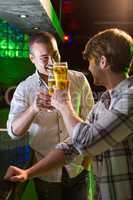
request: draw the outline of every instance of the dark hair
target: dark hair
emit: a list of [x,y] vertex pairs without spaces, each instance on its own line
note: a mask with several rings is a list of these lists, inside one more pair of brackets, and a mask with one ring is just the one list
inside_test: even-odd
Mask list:
[[124,31],[116,28],[111,28],[113,29],[108,29],[104,31],[100,32],[92,37],[87,43],[85,47],[85,49],[83,53],[83,57],[86,59],[90,59],[91,55],[92,56],[96,59],[97,64],[103,54],[106,58],[108,63],[111,67],[111,70],[114,72],[119,73],[124,71],[128,71],[130,67],[130,64],[132,60],[133,53],[131,50],[131,46],[133,46],[133,40],[131,36]]
[[35,43],[41,43],[50,44],[52,39],[55,37],[51,34],[47,32],[38,32],[40,33],[36,33],[30,36],[29,45],[30,48],[32,48],[32,45]]
[[31,54],[33,53],[32,51],[32,47],[34,43],[43,43],[48,45],[52,45],[54,41],[54,49],[55,47],[54,52],[54,58],[56,62],[59,62],[60,60],[60,55],[57,44],[55,37],[50,33],[48,32],[39,32],[37,33],[36,33],[30,36],[29,45],[29,49]]

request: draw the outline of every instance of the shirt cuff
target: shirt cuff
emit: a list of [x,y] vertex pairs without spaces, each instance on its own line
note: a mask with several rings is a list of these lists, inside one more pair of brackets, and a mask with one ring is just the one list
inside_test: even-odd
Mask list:
[[12,139],[16,140],[20,139],[20,137],[15,135],[12,128],[11,123],[8,127],[8,134]]
[[73,145],[75,148],[79,153],[80,154],[86,154],[86,149],[84,143],[84,139],[85,141],[86,137],[82,131],[83,131],[84,127],[87,127],[85,126],[89,124],[81,122],[77,124],[74,128],[72,138]]
[[72,162],[75,158],[78,154],[79,156],[79,153],[75,147],[74,147],[72,143],[72,139],[70,138],[66,139],[64,142],[57,144],[55,148],[58,149],[59,149],[63,150],[65,156],[66,164]]

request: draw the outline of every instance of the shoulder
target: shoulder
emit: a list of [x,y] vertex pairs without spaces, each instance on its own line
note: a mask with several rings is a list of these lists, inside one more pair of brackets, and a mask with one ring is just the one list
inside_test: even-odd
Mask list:
[[37,77],[35,73],[31,75],[26,78],[26,79],[19,83],[16,89],[19,90],[24,90],[25,89],[30,90],[32,86],[33,88],[35,83],[36,85],[37,79]]
[[133,85],[130,85],[128,88],[128,92],[129,94],[133,94]]
[[84,77],[84,74],[81,72],[73,70],[68,70],[68,75],[71,76],[80,77]]
[[114,99],[114,101],[112,105],[113,109],[117,110],[121,113],[126,114],[126,115],[133,112],[133,86],[130,86],[120,92]]
[[121,89],[121,93],[123,96],[126,95],[133,95],[133,76],[130,77],[126,80],[125,81],[122,88]]
[[122,98],[127,99],[131,97],[133,98],[133,82],[130,82],[130,84],[126,85],[126,87],[121,88],[120,92],[118,94],[118,98],[121,99]]
[[75,81],[73,82],[77,81],[75,82],[79,81],[77,82],[82,82],[86,80],[86,79],[85,75],[81,72],[73,70],[68,70],[68,76],[70,81]]

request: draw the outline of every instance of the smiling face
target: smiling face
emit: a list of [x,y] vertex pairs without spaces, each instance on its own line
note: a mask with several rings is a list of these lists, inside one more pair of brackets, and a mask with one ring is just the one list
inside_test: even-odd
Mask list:
[[54,43],[52,42],[49,44],[42,43],[38,42],[40,43],[35,42],[32,46],[32,53],[30,55],[30,59],[35,66],[36,68],[41,74],[48,75],[48,67],[52,65],[54,61],[54,56],[57,51],[54,46]]

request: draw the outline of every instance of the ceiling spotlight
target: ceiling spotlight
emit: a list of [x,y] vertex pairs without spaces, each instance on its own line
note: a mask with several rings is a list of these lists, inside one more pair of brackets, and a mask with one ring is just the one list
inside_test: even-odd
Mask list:
[[20,18],[26,18],[28,16],[24,14],[22,14],[21,13]]
[[39,27],[35,27],[32,29],[37,30],[39,29]]

